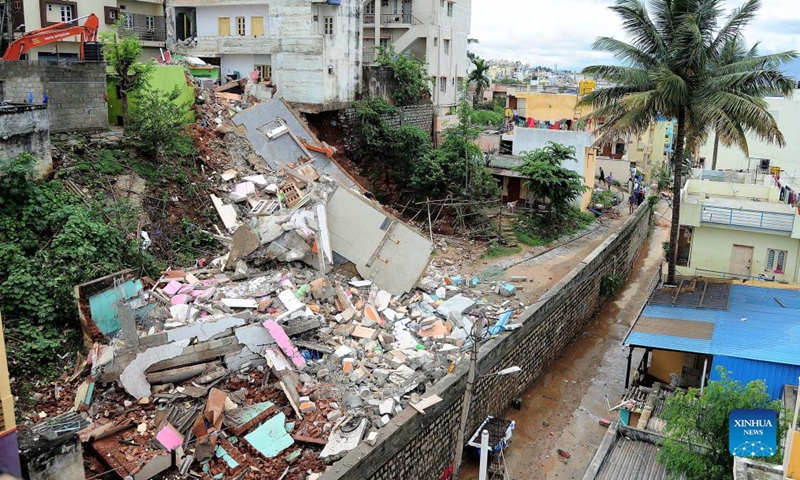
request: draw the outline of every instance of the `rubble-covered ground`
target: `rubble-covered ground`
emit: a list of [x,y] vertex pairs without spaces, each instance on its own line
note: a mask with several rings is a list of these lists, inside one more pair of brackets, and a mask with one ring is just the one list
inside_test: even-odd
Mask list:
[[[73,191],[128,201],[141,209],[139,236],[147,237],[146,247],[167,262],[157,279],[126,270],[77,287],[87,355],[63,358],[64,373],[54,381],[36,384],[20,423],[23,449],[67,434],[78,433],[83,444],[87,478],[116,478],[159,474],[172,478],[311,478],[362,441],[375,442],[380,428],[406,407],[422,409],[438,400],[425,392],[464,359],[477,333],[484,338],[516,329],[514,320],[526,305],[524,277],[508,282],[501,269],[482,263],[486,244],[439,236],[435,245],[402,224],[373,201],[317,172],[309,158],[285,158],[279,171],[267,168],[232,118],[257,102],[245,89],[242,97],[218,96],[207,90],[200,90],[199,123],[191,128],[201,154],[196,162],[167,162],[157,167],[118,147],[118,132],[57,142],[57,173]],[[344,201],[353,211],[353,225],[329,222]],[[383,233],[368,244],[370,232],[353,229],[376,217]],[[407,244],[427,245],[426,249],[393,249],[402,231]],[[488,328],[478,333],[473,327],[480,317]],[[288,141],[290,133],[275,130],[269,133]],[[376,253],[364,256],[360,241]],[[290,132],[305,137],[315,141],[309,132]]]

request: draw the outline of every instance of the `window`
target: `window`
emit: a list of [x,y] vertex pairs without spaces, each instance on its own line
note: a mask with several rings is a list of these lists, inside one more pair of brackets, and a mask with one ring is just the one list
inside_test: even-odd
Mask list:
[[445,4],[445,0],[440,0],[440,7],[444,8]]
[[264,20],[263,16],[252,16],[251,19],[251,35],[256,36],[264,36]]
[[787,252],[781,250],[769,249],[767,259],[766,270],[776,273],[780,274],[784,273],[785,268],[785,264]]
[[271,81],[271,65],[254,65],[254,69],[259,72],[259,77],[260,81]]
[[447,7],[447,15],[448,17],[452,17],[453,15],[453,4],[452,2],[448,2]]
[[154,30],[155,28],[155,20],[154,16],[145,16],[146,26],[147,30]]
[[108,15],[110,19],[115,20],[117,17],[117,11],[112,9],[110,11],[109,9]]
[[625,143],[616,143],[615,148],[614,154],[617,155],[624,155],[625,151]]
[[53,10],[53,6],[52,4],[48,4],[47,6],[47,10],[48,12],[52,12]]
[[447,89],[447,78],[445,77],[441,77],[440,80],[440,92],[445,93],[446,93]]
[[445,38],[443,42],[444,48],[444,53],[447,55],[449,55],[450,47],[450,40],[446,39]]
[[327,35],[333,35],[334,31],[334,24],[333,22],[334,20],[332,16],[325,16],[324,19],[324,34]]
[[365,14],[368,15],[374,15],[375,11],[375,4],[374,0],[369,2],[365,5]]
[[380,41],[380,46],[383,48],[388,48],[389,46],[389,39],[387,38],[381,38]]
[[438,47],[438,37],[434,37],[433,41],[433,45],[434,47]]
[[245,36],[246,34],[246,28],[245,17],[236,17],[236,34],[239,36]]
[[218,32],[219,36],[231,36],[231,26],[229,17],[218,17]]
[[60,6],[61,10],[61,21],[63,22],[67,22],[72,21],[74,17],[73,14],[73,7],[70,5],[62,5]]
[[382,0],[381,5],[382,3],[382,7],[389,7],[389,0]]
[[134,22],[133,15],[125,15],[124,18],[124,27],[130,29],[134,28]]

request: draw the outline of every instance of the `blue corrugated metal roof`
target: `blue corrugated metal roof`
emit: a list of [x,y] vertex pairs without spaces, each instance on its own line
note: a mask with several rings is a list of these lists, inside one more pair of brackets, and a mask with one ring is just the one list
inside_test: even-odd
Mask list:
[[639,332],[631,332],[625,343],[639,346],[678,351],[680,352],[685,351],[696,353],[711,354],[711,341],[698,339],[656,334]]
[[773,399],[780,399],[784,384],[797,384],[800,373],[800,366],[790,365],[717,355],[713,359],[710,380],[719,380],[720,376],[716,366],[723,366],[729,373],[729,377],[744,384],[757,379],[763,380],[767,386],[767,391]]
[[[791,365],[800,365],[800,291],[742,285],[732,285],[728,311],[648,305],[641,314],[646,317],[714,322],[715,326],[709,350],[702,350],[704,342],[676,336],[643,334],[633,331],[626,339],[625,344],[726,356]],[[678,344],[685,347],[675,348]]]

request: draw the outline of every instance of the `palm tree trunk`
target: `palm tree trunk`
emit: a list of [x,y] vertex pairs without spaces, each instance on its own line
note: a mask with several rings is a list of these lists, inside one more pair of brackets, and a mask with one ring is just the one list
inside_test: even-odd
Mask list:
[[686,129],[685,120],[685,110],[681,110],[677,118],[678,128],[675,148],[674,161],[674,177],[673,194],[672,217],[669,240],[668,259],[668,276],[667,283],[671,285],[676,284],[675,279],[679,237],[680,219],[680,204],[681,198],[680,194],[682,186],[681,180],[684,157],[684,146]]
[[712,170],[716,170],[717,160],[719,145],[719,135],[717,131],[715,129],[714,144],[713,150],[712,165]]

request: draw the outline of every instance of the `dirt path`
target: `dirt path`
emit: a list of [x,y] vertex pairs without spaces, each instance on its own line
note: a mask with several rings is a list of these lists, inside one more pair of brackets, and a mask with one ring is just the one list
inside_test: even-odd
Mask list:
[[[606,304],[597,317],[575,341],[563,351],[561,356],[523,396],[522,411],[509,410],[504,417],[517,422],[511,447],[506,451],[506,463],[512,480],[562,479],[581,479],[607,429],[599,425],[598,419],[609,417],[607,402],[612,402],[620,397],[623,388],[626,359],[620,347],[620,343],[645,301],[646,289],[662,259],[662,243],[668,235],[668,223],[661,221],[656,227],[634,267],[634,271],[615,302]],[[538,297],[567,273],[610,234],[612,230],[598,238],[587,239],[584,244],[565,252],[553,251],[533,261],[511,269],[512,275],[520,275],[522,271],[541,278],[525,294]],[[462,468],[460,479],[477,479],[477,462],[467,462]],[[560,458],[555,450],[560,448],[569,452],[571,459]]]

